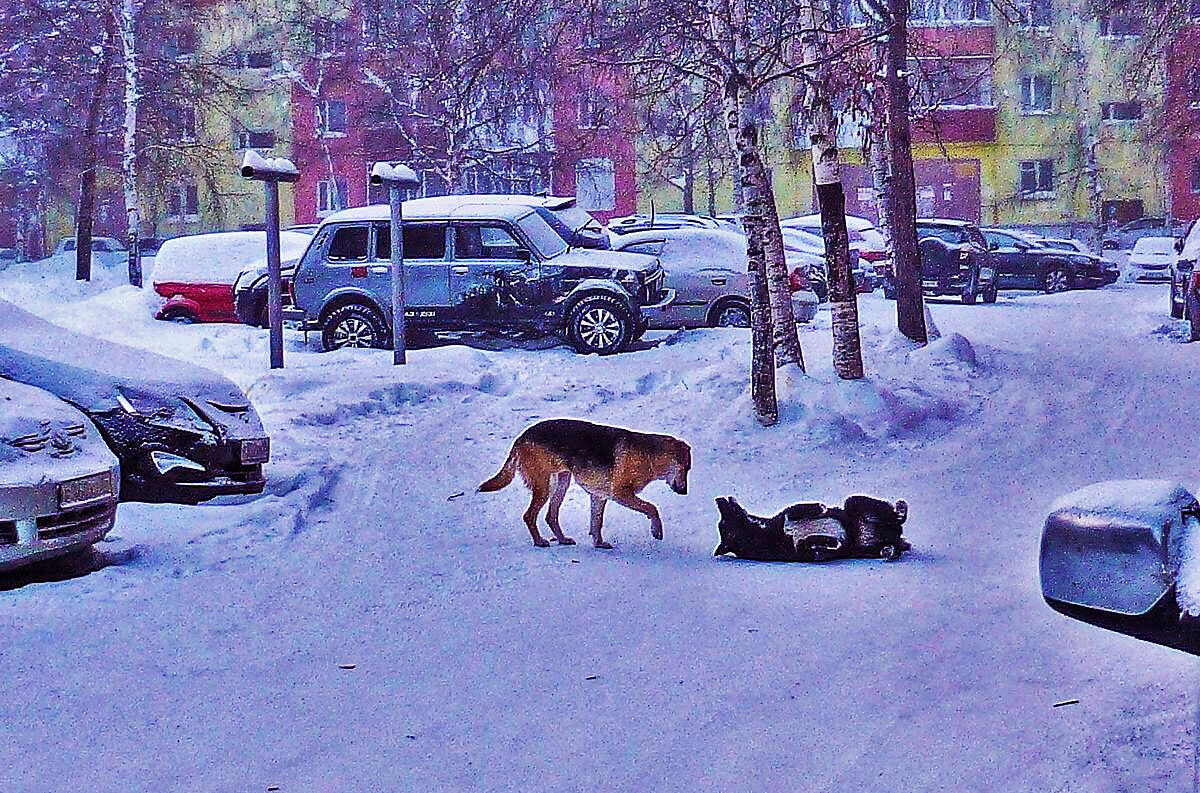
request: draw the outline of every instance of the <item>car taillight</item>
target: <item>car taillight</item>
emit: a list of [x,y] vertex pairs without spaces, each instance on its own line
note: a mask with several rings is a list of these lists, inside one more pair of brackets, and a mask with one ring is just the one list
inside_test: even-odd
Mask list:
[[871,262],[875,262],[884,260],[888,257],[885,251],[866,250],[861,250],[859,253],[861,259]]
[[1193,271],[1190,282],[1191,286],[1191,290],[1196,292],[1200,292],[1200,270],[1196,271]]
[[810,285],[809,281],[802,269],[798,268],[792,271],[789,277],[789,285],[790,291],[795,292],[809,289]]

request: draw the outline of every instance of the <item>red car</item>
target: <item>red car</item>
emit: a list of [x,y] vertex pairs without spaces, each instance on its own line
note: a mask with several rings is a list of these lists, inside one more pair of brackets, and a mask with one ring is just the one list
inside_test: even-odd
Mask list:
[[[239,231],[193,235],[166,240],[159,250],[152,266],[151,279],[154,291],[162,300],[154,317],[183,323],[204,322],[239,322],[234,307],[233,284],[241,272],[262,263],[266,255],[266,233],[262,231]],[[281,261],[286,264],[299,258],[312,238],[309,234],[283,230],[280,235]]]

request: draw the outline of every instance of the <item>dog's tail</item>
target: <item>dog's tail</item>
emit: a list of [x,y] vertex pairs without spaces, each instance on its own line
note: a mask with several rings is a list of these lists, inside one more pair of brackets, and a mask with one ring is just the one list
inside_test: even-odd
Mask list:
[[515,475],[518,459],[517,444],[514,444],[505,462],[499,472],[478,487],[477,492],[492,492],[500,490],[511,483]]

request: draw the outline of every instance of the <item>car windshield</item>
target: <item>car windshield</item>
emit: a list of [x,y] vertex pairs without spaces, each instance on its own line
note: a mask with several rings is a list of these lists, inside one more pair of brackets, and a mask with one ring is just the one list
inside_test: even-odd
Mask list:
[[1048,239],[1040,241],[1043,246],[1058,250],[1071,251],[1079,251],[1080,249],[1075,241],[1067,240]]
[[518,220],[517,224],[521,229],[540,255],[544,258],[551,259],[563,254],[568,248],[567,244],[559,234],[539,215],[535,212],[531,212]]
[[965,241],[965,236],[961,229],[954,227],[926,226],[918,226],[918,237],[922,239],[930,237],[935,237],[945,242],[953,244],[959,244]]
[[560,220],[573,232],[578,232],[584,230],[601,233],[602,228],[598,221],[586,211],[576,206],[570,207],[553,211],[554,215]]

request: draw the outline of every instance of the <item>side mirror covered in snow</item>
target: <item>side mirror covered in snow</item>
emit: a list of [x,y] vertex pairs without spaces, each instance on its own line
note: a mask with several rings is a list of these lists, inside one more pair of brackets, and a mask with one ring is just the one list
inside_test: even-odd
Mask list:
[[1130,480],[1099,483],[1071,493],[1055,502],[1045,522],[1041,541],[1040,573],[1043,596],[1051,607],[1071,618],[1200,656],[1200,508],[1195,497],[1178,483],[1153,480]]

